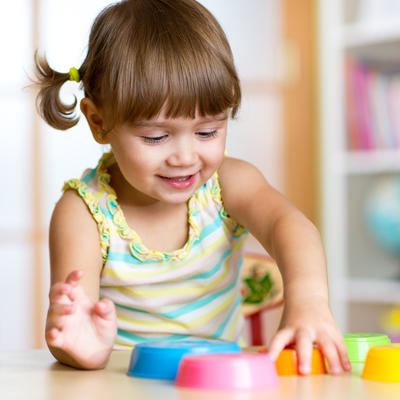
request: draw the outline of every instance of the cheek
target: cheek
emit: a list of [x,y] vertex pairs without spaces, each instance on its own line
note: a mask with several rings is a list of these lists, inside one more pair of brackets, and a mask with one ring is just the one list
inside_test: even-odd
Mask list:
[[157,166],[159,158],[156,152],[152,151],[148,151],[149,149],[135,142],[134,142],[127,146],[121,146],[117,149],[118,153],[114,153],[116,157],[118,162],[124,165],[125,169],[145,170],[154,168]]
[[206,153],[206,158],[210,164],[218,165],[219,166],[222,162],[224,158],[225,150],[225,142],[221,142],[217,144],[219,145],[209,149]]

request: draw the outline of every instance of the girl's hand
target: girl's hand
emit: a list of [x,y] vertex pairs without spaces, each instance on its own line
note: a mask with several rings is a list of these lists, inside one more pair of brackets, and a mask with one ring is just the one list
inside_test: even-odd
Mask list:
[[46,341],[53,355],[59,360],[77,368],[90,369],[96,369],[104,367],[107,362],[113,346],[116,334],[116,317],[114,304],[107,298],[94,303],[87,295],[79,283],[83,275],[83,271],[73,271],[68,276],[65,281],[54,284],[50,290],[50,303],[46,325]]
[[345,345],[341,334],[336,326],[327,302],[320,299],[312,299],[299,305],[286,307],[283,317],[283,323],[282,327],[275,335],[269,347],[268,351],[272,359],[275,361],[282,349],[288,345],[295,344],[298,357],[298,369],[301,374],[306,375],[311,372],[311,363],[313,344],[318,344],[322,352],[328,363],[330,373],[334,375],[340,374],[342,370],[350,371],[351,367],[347,354],[347,349]]

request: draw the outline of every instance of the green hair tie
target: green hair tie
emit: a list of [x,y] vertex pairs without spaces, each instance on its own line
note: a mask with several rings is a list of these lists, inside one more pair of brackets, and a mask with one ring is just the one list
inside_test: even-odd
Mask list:
[[70,68],[69,73],[70,78],[69,79],[70,81],[74,81],[79,83],[80,81],[80,77],[79,72],[75,67],[71,67],[73,68]]

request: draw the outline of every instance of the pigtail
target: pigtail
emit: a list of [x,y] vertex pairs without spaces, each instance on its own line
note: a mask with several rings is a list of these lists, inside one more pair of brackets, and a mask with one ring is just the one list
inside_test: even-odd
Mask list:
[[66,81],[70,80],[70,75],[67,73],[60,73],[52,69],[44,56],[40,56],[36,50],[34,59],[35,67],[35,76],[36,74],[35,84],[39,89],[36,99],[36,106],[39,113],[44,120],[52,127],[61,130],[66,130],[76,125],[79,120],[79,116],[76,116],[75,111],[78,102],[75,95],[74,100],[72,104],[66,104],[61,101],[60,96],[60,92],[61,88]]

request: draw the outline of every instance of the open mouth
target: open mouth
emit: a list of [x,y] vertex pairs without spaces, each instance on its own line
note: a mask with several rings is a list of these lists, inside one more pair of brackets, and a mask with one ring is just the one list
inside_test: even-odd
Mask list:
[[159,176],[165,183],[169,184],[172,188],[182,189],[190,187],[195,181],[195,178],[196,174],[192,174],[194,175],[179,176],[171,177]]
[[193,175],[187,175],[189,176],[172,177],[163,177],[161,178],[166,179],[168,180],[181,182],[189,180]]

